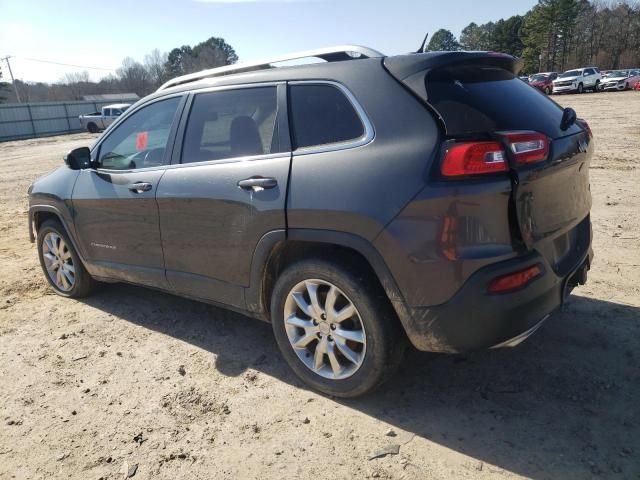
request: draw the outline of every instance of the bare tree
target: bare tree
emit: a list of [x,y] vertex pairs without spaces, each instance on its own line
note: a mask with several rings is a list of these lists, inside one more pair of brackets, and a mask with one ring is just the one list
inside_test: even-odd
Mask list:
[[149,76],[153,88],[157,88],[169,78],[165,67],[168,57],[168,53],[161,53],[158,49],[154,49],[151,53],[145,56],[144,62],[144,66]]
[[121,67],[117,70],[117,74],[125,91],[133,92],[141,96],[143,96],[150,92],[152,87],[149,74],[143,65],[130,57],[126,57],[123,61]]

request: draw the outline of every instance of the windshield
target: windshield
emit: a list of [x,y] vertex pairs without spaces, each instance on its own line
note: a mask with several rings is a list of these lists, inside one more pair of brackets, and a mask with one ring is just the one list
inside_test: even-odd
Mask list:
[[561,75],[560,74],[560,78],[572,77],[576,77],[581,75],[581,71],[579,70],[572,70],[565,72]]
[[531,77],[531,81],[537,82],[541,82],[547,80],[549,77],[549,75],[540,74],[536,74]]
[[612,77],[610,78],[619,77],[627,77],[627,72],[622,70],[617,70],[619,71],[612,71],[607,74],[607,77]]

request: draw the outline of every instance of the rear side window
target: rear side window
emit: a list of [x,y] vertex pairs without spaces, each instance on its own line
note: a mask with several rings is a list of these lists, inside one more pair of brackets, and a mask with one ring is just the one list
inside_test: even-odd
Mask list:
[[321,84],[299,84],[290,86],[289,94],[292,129],[295,148],[301,148],[322,145],[341,143],[362,137],[365,132],[364,126],[353,105],[341,90],[333,85]]
[[277,103],[276,87],[257,87],[197,94],[194,99],[186,129],[183,146],[182,163],[188,163],[275,153],[279,151],[278,134],[276,127]]
[[565,132],[560,130],[563,109],[541,92],[520,81],[509,71],[493,67],[470,66],[436,70],[427,75],[425,80],[428,101],[443,119],[449,136],[460,136],[512,130],[533,130],[554,138],[578,132],[579,128],[574,126]]

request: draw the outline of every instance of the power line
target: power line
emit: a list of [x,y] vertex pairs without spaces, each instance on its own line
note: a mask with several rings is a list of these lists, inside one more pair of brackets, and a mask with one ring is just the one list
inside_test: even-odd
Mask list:
[[16,57],[23,60],[37,62],[57,65],[88,69],[108,71],[113,71],[117,69],[111,68],[97,67],[82,65],[70,64],[52,61],[37,59],[25,57]]

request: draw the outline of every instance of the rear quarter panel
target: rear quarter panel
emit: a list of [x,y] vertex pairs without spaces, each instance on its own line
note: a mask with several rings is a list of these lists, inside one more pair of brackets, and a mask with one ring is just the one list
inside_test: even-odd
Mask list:
[[426,108],[384,70],[380,60],[361,63],[358,69],[346,67],[336,70],[333,79],[343,84],[353,93],[373,125],[375,133],[372,141],[363,146],[330,152],[298,154],[294,151],[287,207],[287,219],[289,228],[307,228],[339,231],[357,235],[371,241],[423,186],[438,143],[440,134],[434,119]]

